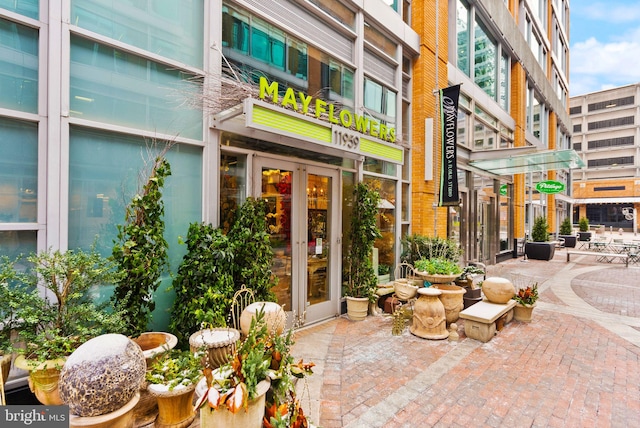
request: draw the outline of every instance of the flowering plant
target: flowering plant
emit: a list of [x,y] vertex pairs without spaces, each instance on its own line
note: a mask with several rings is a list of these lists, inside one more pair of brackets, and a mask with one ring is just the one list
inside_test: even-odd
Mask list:
[[538,291],[538,287],[537,283],[535,283],[527,287],[519,289],[517,293],[513,298],[516,302],[522,305],[529,306],[533,305],[537,300],[539,296]]

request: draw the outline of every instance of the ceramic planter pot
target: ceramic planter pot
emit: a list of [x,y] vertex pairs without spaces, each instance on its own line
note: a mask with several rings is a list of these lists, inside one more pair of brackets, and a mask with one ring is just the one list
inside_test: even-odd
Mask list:
[[401,279],[394,281],[394,287],[395,293],[398,299],[403,300],[409,300],[415,298],[419,287],[406,279]]
[[28,381],[30,389],[41,403],[45,405],[62,405],[63,403],[59,391],[59,381],[61,369],[67,359],[63,358],[40,363],[28,360],[21,355],[14,360],[14,365],[18,368],[29,371],[29,379]]
[[439,297],[445,309],[446,321],[448,325],[457,321],[459,317],[459,313],[463,308],[463,296],[466,292],[466,290],[460,286],[449,284],[436,284],[432,286],[442,292]]
[[420,276],[423,279],[433,284],[445,284],[453,282],[457,278],[459,277],[459,274],[446,275],[442,274],[428,274],[425,272],[420,272],[416,271],[416,274]]
[[201,330],[192,334],[189,339],[190,348],[191,352],[196,352],[201,349],[206,349],[206,366],[212,369],[215,369],[228,362],[236,347],[236,343],[240,340],[240,331],[232,328],[212,328]]
[[350,320],[355,321],[361,321],[365,319],[368,313],[369,303],[369,298],[359,298],[346,296],[347,310],[347,314]]
[[232,413],[224,406],[220,406],[215,410],[211,408],[206,404],[200,409],[200,428],[214,428],[218,427],[233,428],[259,428],[263,426],[263,421],[265,409],[266,394],[270,386],[270,381],[267,379],[258,383],[256,397],[248,403],[246,412],[241,409],[236,414]]
[[514,309],[514,317],[516,321],[525,322],[532,322],[532,312],[535,307],[535,303],[532,305],[524,305],[517,303]]
[[184,428],[189,426],[195,418],[195,412],[193,408],[193,399],[196,385],[195,383],[186,387],[176,388],[169,391],[165,385],[150,384],[148,387],[149,393],[157,398],[158,406],[158,416],[153,427],[160,428]]
[[69,428],[129,428],[133,426],[133,410],[141,396],[138,391],[131,400],[123,407],[115,411],[99,416],[85,417],[81,417],[71,414],[69,416]]
[[448,337],[449,333],[446,328],[446,316],[444,306],[439,298],[441,291],[433,287],[425,288],[418,289],[419,298],[415,302],[410,332],[416,336],[427,339],[444,339]]
[[549,261],[553,259],[555,252],[555,244],[548,242],[525,242],[525,254],[528,259],[541,260]]

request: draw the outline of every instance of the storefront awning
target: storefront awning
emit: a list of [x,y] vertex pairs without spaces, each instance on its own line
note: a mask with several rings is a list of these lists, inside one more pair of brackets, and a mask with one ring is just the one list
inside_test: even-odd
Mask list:
[[575,151],[571,150],[536,152],[505,157],[470,161],[470,165],[483,170],[499,175],[509,175],[521,173],[538,172],[542,172],[561,169],[572,169],[581,168],[585,166],[584,162]]

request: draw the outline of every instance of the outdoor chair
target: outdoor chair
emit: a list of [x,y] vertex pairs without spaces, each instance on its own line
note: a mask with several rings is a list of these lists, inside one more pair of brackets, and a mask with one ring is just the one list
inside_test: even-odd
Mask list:
[[234,293],[229,315],[227,321],[227,326],[235,329],[241,331],[240,319],[243,311],[246,307],[255,302],[255,297],[254,292],[243,284],[241,288]]

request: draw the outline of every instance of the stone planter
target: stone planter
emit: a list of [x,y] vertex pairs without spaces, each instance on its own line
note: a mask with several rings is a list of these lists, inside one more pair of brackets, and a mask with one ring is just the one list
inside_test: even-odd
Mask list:
[[535,303],[532,305],[524,305],[516,303],[514,310],[514,320],[522,322],[532,322],[532,312],[535,307]]
[[465,289],[456,285],[448,284],[436,284],[432,287],[441,291],[439,298],[445,309],[446,321],[448,325],[457,321],[459,317],[459,313],[463,308],[463,296],[466,291]]
[[442,291],[433,287],[428,288],[419,288],[418,293],[419,297],[414,304],[414,310],[410,332],[416,336],[427,339],[444,339],[448,337],[449,333],[446,328],[446,321],[445,308],[439,298]]
[[408,300],[413,299],[416,295],[419,287],[406,279],[402,279],[394,281],[394,290],[397,298],[401,300]]
[[149,393],[157,398],[158,406],[158,416],[154,425],[155,428],[184,428],[189,426],[195,418],[195,412],[193,408],[193,400],[196,384],[192,384],[186,387],[177,387],[170,391],[165,385],[150,384],[148,387]]
[[543,260],[548,261],[553,259],[555,252],[555,244],[548,242],[525,242],[525,256],[529,259],[539,260]]
[[564,240],[564,247],[569,248],[575,248],[577,243],[577,236],[575,235],[559,235],[559,238],[563,238]]
[[369,303],[369,298],[361,298],[346,296],[347,310],[347,315],[351,321],[361,321],[365,319],[368,313]]
[[471,306],[478,302],[482,301],[482,290],[479,288],[466,288],[466,292],[463,296],[463,308],[466,309]]
[[442,274],[430,274],[423,272],[416,271],[415,273],[423,279],[433,284],[445,284],[453,282],[457,278],[459,277],[459,274],[446,275]]
[[69,416],[69,428],[129,428],[133,426],[133,410],[137,403],[140,397],[139,392],[136,392],[132,399],[127,404],[121,408],[112,412],[103,415],[86,417],[82,417],[71,414]]
[[240,332],[232,328],[214,328],[201,330],[192,334],[189,339],[190,349],[193,353],[201,349],[206,349],[206,366],[212,369],[215,369],[228,362],[236,347],[236,343],[240,340]]
[[258,383],[256,397],[248,403],[246,411],[241,410],[236,413],[231,413],[224,404],[214,410],[205,403],[200,409],[200,428],[214,428],[218,427],[233,428],[261,428],[263,425],[263,421],[265,410],[265,404],[266,394],[270,386],[270,381],[267,379]]
[[61,369],[66,359],[60,359],[47,361],[39,363],[25,359],[23,355],[19,355],[14,362],[15,367],[29,371],[29,379],[28,381],[30,389],[41,403],[45,405],[62,405],[63,403],[59,391],[59,381]]

